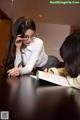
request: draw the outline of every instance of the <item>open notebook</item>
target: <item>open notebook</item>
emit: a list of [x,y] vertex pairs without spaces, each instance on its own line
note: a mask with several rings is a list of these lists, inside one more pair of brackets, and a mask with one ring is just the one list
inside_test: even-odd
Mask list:
[[[31,77],[33,77],[37,80],[43,80],[54,84],[68,87],[74,87],[80,89],[80,80],[74,79],[76,78],[71,78],[68,76],[67,78],[63,76],[58,75],[45,72],[41,71],[37,71],[37,72],[36,76],[32,76],[31,74]],[[79,77],[80,79],[80,76]]]

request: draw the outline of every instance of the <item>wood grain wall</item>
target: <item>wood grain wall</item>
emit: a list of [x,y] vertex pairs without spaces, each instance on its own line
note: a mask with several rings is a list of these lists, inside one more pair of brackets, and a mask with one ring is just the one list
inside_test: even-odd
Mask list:
[[2,65],[2,63],[6,50],[9,38],[10,28],[11,23],[10,20],[0,20],[0,65]]

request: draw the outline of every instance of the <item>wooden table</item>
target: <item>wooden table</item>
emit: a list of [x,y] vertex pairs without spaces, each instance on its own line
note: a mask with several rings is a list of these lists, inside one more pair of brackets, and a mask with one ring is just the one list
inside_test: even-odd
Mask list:
[[33,80],[29,75],[26,75],[24,76],[12,78],[2,78],[0,81],[0,111],[8,111],[9,113],[9,119],[12,120],[80,120],[80,90],[79,90],[72,88],[67,88],[60,86],[44,86],[42,87],[37,85],[38,81]]

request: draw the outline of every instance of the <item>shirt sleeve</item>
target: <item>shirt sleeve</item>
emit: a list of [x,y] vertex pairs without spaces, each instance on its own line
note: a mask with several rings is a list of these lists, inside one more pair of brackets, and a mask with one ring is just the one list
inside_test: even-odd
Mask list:
[[21,57],[21,53],[18,53],[17,51],[16,56],[14,63],[14,67],[18,67],[18,66],[21,62],[22,58]]
[[43,48],[43,41],[39,40],[41,41],[36,42],[33,46],[33,48],[30,58],[25,67],[21,68],[21,74],[26,74],[30,73],[33,69],[36,63],[36,61],[37,61],[40,54]]

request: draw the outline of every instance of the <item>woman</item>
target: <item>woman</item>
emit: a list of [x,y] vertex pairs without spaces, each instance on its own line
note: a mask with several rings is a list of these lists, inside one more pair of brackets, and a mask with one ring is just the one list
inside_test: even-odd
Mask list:
[[53,73],[60,74],[67,77],[68,76],[72,77],[73,78],[79,77],[78,76],[80,73],[80,32],[76,32],[71,34],[67,37],[66,37],[65,41],[63,43],[60,48],[60,54],[64,62],[64,66],[58,69],[53,67],[54,68],[51,68],[47,71],[51,72],[52,70]]
[[64,64],[65,68],[70,76],[74,78],[78,76],[80,73],[80,32],[77,32],[73,33],[66,38],[62,45],[60,49],[60,54],[64,61]]
[[[18,75],[28,74],[32,72],[32,70],[37,68],[38,69],[43,70],[48,67],[55,66],[55,67],[58,66],[59,64],[59,60],[55,57],[49,57],[48,59],[48,55],[45,52],[43,42],[40,38],[36,37],[36,29],[35,22],[31,19],[29,19],[25,17],[20,17],[20,18],[16,20],[13,26],[12,36],[10,42],[9,49],[5,65],[5,68],[7,72],[8,76],[20,76]],[[56,65],[54,61],[56,60],[57,61],[57,65]]]
[[[53,67],[48,70],[48,72],[53,73],[51,74],[55,74],[57,75],[56,78],[58,75],[58,77],[57,81],[59,78],[59,84],[60,84],[62,84],[62,80],[61,79],[61,83],[60,82],[59,76],[63,76],[65,77],[68,82],[68,86],[69,86],[73,87],[78,88],[80,89],[80,32],[76,32],[74,33],[73,33],[67,37],[66,38],[61,47],[60,48],[60,54],[64,62],[64,67],[58,68]],[[63,83],[63,87],[64,85]],[[63,82],[64,83],[64,81]]]

